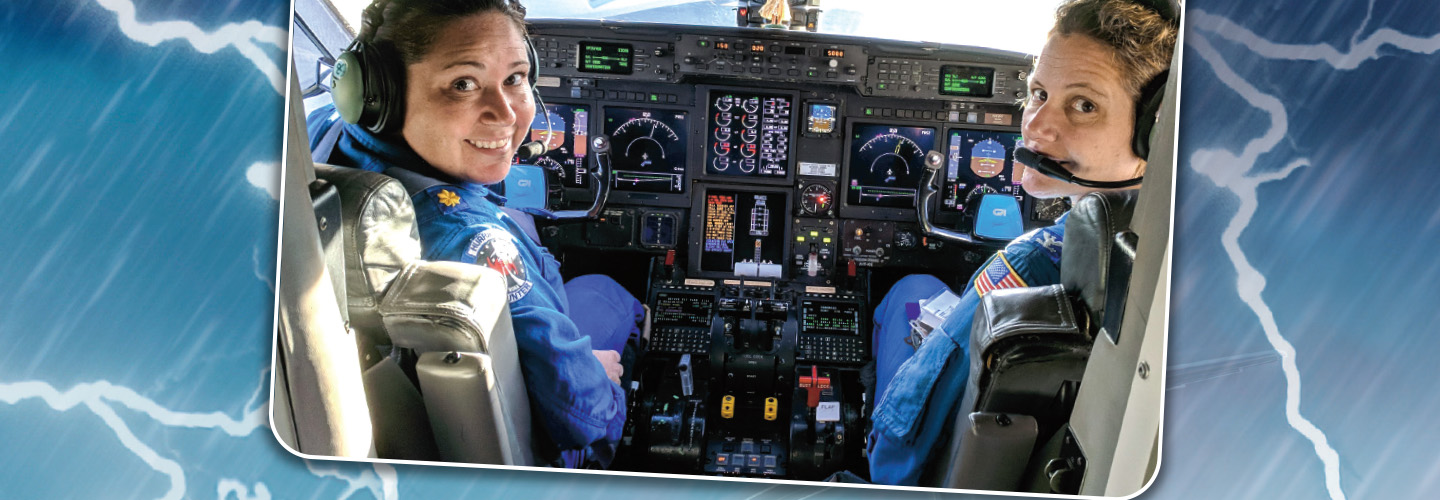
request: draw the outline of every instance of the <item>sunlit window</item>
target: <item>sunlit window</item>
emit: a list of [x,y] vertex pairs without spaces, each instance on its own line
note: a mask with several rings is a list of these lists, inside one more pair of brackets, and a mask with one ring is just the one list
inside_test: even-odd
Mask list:
[[[1060,0],[821,0],[819,32],[911,41],[923,41],[983,47],[1034,54],[1043,46],[1045,33],[1053,23],[1053,13]],[[526,3],[530,19],[597,19],[731,27],[735,25],[735,0],[533,0]],[[332,0],[333,5],[353,30],[359,26],[360,14],[370,0]]]

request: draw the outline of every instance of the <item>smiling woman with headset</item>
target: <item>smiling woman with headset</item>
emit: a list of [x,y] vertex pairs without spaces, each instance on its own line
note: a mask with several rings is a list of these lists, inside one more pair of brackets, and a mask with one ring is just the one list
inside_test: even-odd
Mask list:
[[539,96],[534,87],[537,76],[535,54],[526,36],[523,7],[513,0],[378,0],[365,10],[360,34],[335,65],[332,85],[335,104],[319,109],[307,119],[315,161],[376,171],[399,179],[412,196],[425,259],[466,262],[491,267],[505,275],[521,367],[539,431],[533,436],[537,463],[569,467],[609,464],[621,436],[625,415],[620,354],[629,338],[637,335],[645,313],[640,303],[609,277],[584,275],[563,284],[558,262],[523,230],[520,223],[500,208],[505,200],[485,187],[503,180],[535,114]]
[[[1174,8],[1165,0],[1076,0],[1059,6],[1055,25],[1031,72],[1022,121],[1023,148],[1017,148],[1016,160],[1029,166],[1021,181],[1026,193],[1041,198],[1067,197],[1074,201],[1093,191],[1138,186],[1145,168],[1151,129],[1159,108],[1179,28]],[[930,328],[911,328],[921,301],[951,292],[938,278],[926,275],[908,276],[895,284],[875,312],[876,404],[869,441],[871,481],[884,484],[917,485],[939,450],[946,449],[970,371],[968,353],[973,314],[982,296],[995,289],[1056,284],[1061,280],[1059,268],[1066,216],[1061,216],[1055,225],[1025,234],[991,257],[970,279],[948,317]]]

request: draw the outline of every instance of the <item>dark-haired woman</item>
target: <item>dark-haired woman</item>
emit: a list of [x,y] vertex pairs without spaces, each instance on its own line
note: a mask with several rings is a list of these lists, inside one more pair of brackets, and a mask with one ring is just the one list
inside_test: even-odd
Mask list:
[[506,275],[513,327],[536,428],[534,447],[538,463],[569,467],[608,466],[621,435],[625,417],[624,394],[619,384],[623,371],[619,353],[644,316],[642,305],[614,281],[604,276],[585,276],[563,283],[558,262],[501,209],[505,199],[484,187],[502,181],[536,111],[529,80],[530,62],[521,7],[502,0],[396,0],[368,10],[360,39],[379,54],[379,63],[391,64],[403,99],[403,116],[391,116],[382,128],[340,123],[333,105],[321,108],[308,118],[312,149],[322,145],[333,126],[341,127],[326,162],[401,176],[411,191],[425,259],[474,263],[495,269]]

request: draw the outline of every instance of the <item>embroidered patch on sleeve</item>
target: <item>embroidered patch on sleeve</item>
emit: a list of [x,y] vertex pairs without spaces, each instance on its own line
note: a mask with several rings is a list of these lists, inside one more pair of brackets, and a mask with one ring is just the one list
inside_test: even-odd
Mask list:
[[488,267],[502,273],[506,278],[508,301],[513,302],[522,298],[534,287],[529,280],[524,261],[509,232],[501,228],[492,227],[483,230],[472,238],[464,256],[469,262]]
[[975,279],[974,284],[977,293],[982,297],[989,292],[999,289],[1024,287],[1028,286],[1014,270],[1006,258],[1003,252],[997,252]]

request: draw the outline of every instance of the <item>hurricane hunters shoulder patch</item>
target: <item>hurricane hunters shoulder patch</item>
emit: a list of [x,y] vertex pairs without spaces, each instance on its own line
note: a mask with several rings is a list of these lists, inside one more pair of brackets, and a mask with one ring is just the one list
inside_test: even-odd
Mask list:
[[979,273],[974,282],[975,289],[981,297],[992,291],[1000,289],[1024,287],[1028,286],[1024,281],[1015,271],[1006,258],[1004,252],[998,252],[990,260],[983,270]]
[[534,286],[528,279],[524,261],[510,233],[502,228],[491,227],[485,229],[473,236],[465,252],[466,259],[473,263],[494,269],[506,277],[508,301],[512,303],[526,296]]

